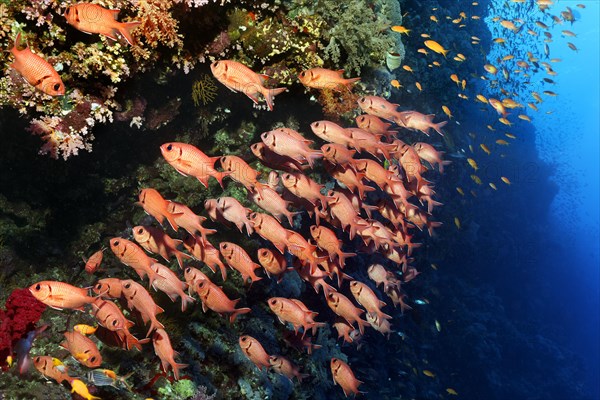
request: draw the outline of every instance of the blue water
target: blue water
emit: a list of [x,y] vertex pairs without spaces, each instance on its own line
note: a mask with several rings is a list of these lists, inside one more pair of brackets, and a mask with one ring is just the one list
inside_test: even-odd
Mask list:
[[[580,10],[581,18],[570,28],[568,24],[555,26],[551,31],[554,37],[551,49],[551,57],[558,57],[566,60],[556,66],[556,91],[560,95],[546,101],[541,111],[555,111],[551,114],[535,119],[534,124],[538,131],[537,144],[541,158],[557,166],[553,180],[558,184],[559,191],[552,204],[548,234],[552,241],[561,245],[549,250],[547,256],[540,261],[548,264],[548,270],[553,272],[544,277],[556,296],[556,315],[564,318],[560,321],[566,334],[566,341],[585,361],[588,382],[593,398],[600,398],[599,382],[600,300],[599,218],[600,200],[600,163],[599,159],[600,137],[599,96],[600,90],[598,69],[600,64],[600,9],[598,1],[582,1],[586,9]],[[570,29],[578,34],[577,38],[565,38],[560,35],[561,29]],[[566,46],[567,41],[576,44],[579,50],[576,54]]]

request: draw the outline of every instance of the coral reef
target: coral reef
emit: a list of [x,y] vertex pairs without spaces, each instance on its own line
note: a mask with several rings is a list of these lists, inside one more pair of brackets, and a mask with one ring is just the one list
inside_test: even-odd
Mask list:
[[4,367],[8,356],[12,354],[14,346],[18,340],[23,338],[26,334],[35,329],[35,326],[39,320],[46,306],[33,297],[27,288],[22,289],[14,289],[6,301],[4,310],[0,309],[0,367]]

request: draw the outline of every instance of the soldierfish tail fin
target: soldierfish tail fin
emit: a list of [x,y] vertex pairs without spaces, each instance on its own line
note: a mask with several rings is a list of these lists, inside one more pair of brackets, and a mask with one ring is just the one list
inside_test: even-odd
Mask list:
[[429,221],[428,220],[427,225],[428,232],[431,237],[435,237],[435,233],[434,233],[433,229],[442,226],[442,224],[441,222]]
[[340,268],[344,268],[346,258],[353,257],[357,255],[356,253],[345,253],[340,251],[340,252],[337,253],[338,259],[338,263]]
[[439,134],[442,136],[444,136],[443,132],[441,130],[442,127],[446,125],[448,121],[443,121],[436,124],[432,124],[431,127],[432,128]]
[[442,174],[444,173],[444,166],[446,166],[452,164],[452,161],[448,160],[445,160],[438,163],[439,172]]
[[356,321],[357,322],[359,326],[359,330],[361,334],[364,334],[364,327],[370,327],[370,326],[369,322],[366,321],[359,318],[357,318]]
[[196,300],[196,299],[190,296],[183,293],[181,296],[182,308],[182,312],[185,312],[186,309],[188,304],[193,304]]
[[174,253],[175,256],[181,269],[183,269],[184,268],[183,263],[183,259],[193,259],[193,257],[189,255],[178,250],[177,249]]
[[380,143],[377,148],[378,152],[380,153],[384,156],[386,160],[391,161],[393,157],[389,154],[394,151],[395,145],[383,143]]
[[135,22],[130,22],[120,23],[119,26],[118,30],[121,35],[127,41],[129,45],[134,45],[135,41],[131,35],[131,30],[132,30],[141,24],[141,22],[133,21]]
[[239,308],[241,309],[236,309],[231,313],[230,318],[230,323],[234,323],[235,320],[237,316],[243,314],[248,313],[252,310],[249,308]]
[[288,90],[286,89],[288,88],[282,88],[268,89],[263,87],[262,89],[262,93],[267,103],[268,107],[270,111],[273,111],[273,100],[275,96]]
[[147,333],[146,337],[149,337],[152,332],[157,329],[164,329],[164,325],[157,320],[155,316],[154,316],[152,317],[151,318],[151,324],[148,332]]
[[179,371],[184,368],[188,367],[188,364],[175,363],[170,366],[172,366],[174,378],[177,380],[179,380]]
[[223,172],[217,171],[211,174],[211,176],[215,178],[219,183],[222,188],[224,188],[223,182],[223,178],[229,175],[230,175],[231,172]]
[[[327,323],[323,322],[313,322],[315,323],[311,324],[312,335],[314,336],[316,334],[316,330],[321,327],[326,327],[327,325]],[[306,330],[305,331],[306,333]]]
[[314,161],[323,157],[323,153],[321,151],[315,150],[314,151],[310,151],[308,154],[304,155],[306,160],[311,168],[315,167],[314,166]]
[[444,204],[436,201],[430,198],[429,198],[427,202],[428,204],[428,213],[431,214],[435,206],[441,206]]
[[344,81],[344,85],[350,90],[353,86],[355,84],[361,80],[360,76],[356,78],[352,78],[346,79]]

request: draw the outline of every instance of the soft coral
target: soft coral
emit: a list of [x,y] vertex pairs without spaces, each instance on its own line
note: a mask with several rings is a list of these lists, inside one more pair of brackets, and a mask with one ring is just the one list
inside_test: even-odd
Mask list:
[[35,325],[39,320],[46,306],[33,297],[27,288],[14,290],[7,299],[5,305],[5,310],[0,310],[0,366],[4,366],[7,358],[12,352],[13,347],[19,339],[23,338],[29,332],[35,329]]

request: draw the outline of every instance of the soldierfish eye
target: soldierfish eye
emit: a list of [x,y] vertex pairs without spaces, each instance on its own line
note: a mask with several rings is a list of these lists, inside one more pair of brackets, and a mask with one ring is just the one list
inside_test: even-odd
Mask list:
[[191,267],[188,267],[185,269],[185,273],[190,273],[191,271]]
[[56,83],[53,87],[54,90],[57,91],[61,88],[61,87],[60,83]]
[[173,148],[172,144],[170,144],[166,147],[167,151],[171,151]]
[[90,358],[90,360],[92,363],[95,362],[96,358],[97,357],[93,356]]
[[112,325],[115,326],[117,325],[118,321],[117,320],[113,320]]
[[119,242],[120,241],[117,240],[113,241],[113,246],[119,246]]
[[41,285],[39,283],[35,286],[35,290],[37,291],[41,290]]
[[306,75],[305,71],[302,71],[300,74],[301,77],[304,77]]
[[132,286],[130,285],[132,284],[128,283],[127,284],[123,286],[127,289],[128,289]]
[[215,65],[213,66],[218,67],[219,63],[219,61],[218,61],[213,64]]
[[241,338],[242,343],[243,342],[247,341],[248,337],[244,336]]
[[139,228],[138,231],[139,234],[142,234],[143,232],[143,228]]

